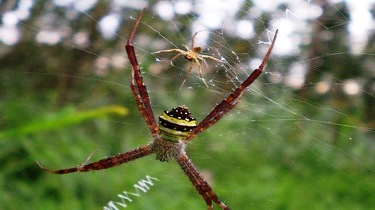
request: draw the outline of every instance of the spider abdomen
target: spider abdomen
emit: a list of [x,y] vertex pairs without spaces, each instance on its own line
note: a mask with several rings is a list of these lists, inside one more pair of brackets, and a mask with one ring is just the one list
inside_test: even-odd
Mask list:
[[196,122],[195,118],[191,117],[190,114],[191,114],[186,106],[182,105],[172,109],[170,111],[166,111],[162,113],[163,114],[159,116],[159,123],[160,135],[162,139],[174,142],[177,142],[181,140],[191,132],[196,126]]
[[185,148],[185,144],[182,142],[174,142],[166,140],[160,138],[156,138],[153,142],[150,150],[156,154],[156,159],[162,161],[162,162],[167,161],[172,158],[177,158],[180,154],[184,152]]

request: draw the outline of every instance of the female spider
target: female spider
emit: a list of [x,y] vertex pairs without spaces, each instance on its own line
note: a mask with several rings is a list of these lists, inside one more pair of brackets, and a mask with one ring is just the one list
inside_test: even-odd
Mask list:
[[106,169],[155,153],[156,159],[163,162],[171,159],[175,159],[206,203],[207,209],[212,210],[214,201],[222,210],[227,210],[230,208],[220,200],[209,185],[200,174],[186,153],[185,145],[196,136],[210,127],[220,120],[226,113],[232,109],[247,90],[249,85],[260,75],[270,55],[277,36],[277,30],[269,48],[260,66],[239,86],[225,99],[214,108],[200,123],[196,124],[196,120],[192,117],[187,107],[183,105],[162,113],[157,124],[153,111],[151,107],[147,89],[143,81],[132,42],[135,33],[140,20],[145,10],[143,10],[136,21],[125,47],[129,59],[132,66],[130,87],[136,99],[138,108],[150,131],[153,139],[151,143],[133,150],[100,160],[96,162],[81,165],[81,166],[57,170],[51,170],[37,163],[40,168],[48,172],[56,174],[65,174],[75,172],[83,172]]
[[184,84],[189,76],[195,63],[198,67],[198,72],[199,76],[205,85],[208,86],[204,78],[202,68],[200,61],[201,60],[208,68],[208,65],[205,59],[210,59],[220,63],[223,62],[219,59],[208,55],[201,55],[202,49],[203,48],[199,46],[195,46],[194,42],[195,38],[200,31],[194,33],[193,37],[192,38],[191,45],[190,49],[187,45],[182,45],[185,47],[186,51],[177,48],[165,50],[161,50],[153,53],[154,54],[160,53],[177,52],[178,54],[171,59],[171,63],[180,56],[182,55],[186,59],[190,61],[190,65],[186,75],[180,87],[180,90]]

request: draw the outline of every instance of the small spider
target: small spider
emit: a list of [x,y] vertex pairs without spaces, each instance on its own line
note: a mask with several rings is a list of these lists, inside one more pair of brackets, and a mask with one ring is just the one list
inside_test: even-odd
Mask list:
[[260,66],[252,72],[250,76],[225,99],[218,104],[200,123],[196,124],[196,119],[192,117],[187,107],[183,105],[164,112],[160,115],[158,124],[154,116],[149,97],[147,88],[144,83],[141,74],[140,66],[137,61],[136,55],[132,41],[136,30],[144,11],[143,10],[136,21],[126,45],[126,51],[130,62],[132,66],[130,87],[135,97],[138,108],[150,131],[153,139],[150,143],[132,150],[91,163],[85,163],[90,159],[91,155],[81,166],[57,170],[51,170],[37,163],[40,168],[48,172],[56,174],[66,174],[76,172],[83,172],[106,169],[125,163],[129,162],[148,155],[155,154],[157,160],[164,162],[171,159],[175,159],[198,192],[202,197],[206,203],[208,210],[213,210],[213,202],[217,204],[222,210],[229,210],[229,207],[221,201],[201,175],[188,156],[186,152],[186,145],[196,136],[216,123],[228,112],[233,109],[239,100],[247,91],[250,84],[252,84],[261,73],[272,51],[277,35],[277,30],[269,48]]
[[186,75],[180,87],[180,90],[184,84],[189,76],[195,63],[198,67],[198,72],[199,76],[202,80],[205,85],[208,86],[205,80],[203,75],[202,66],[200,60],[208,67],[208,65],[205,59],[210,59],[220,63],[224,62],[223,61],[217,58],[207,55],[203,55],[201,54],[202,50],[202,47],[198,46],[194,46],[194,42],[195,38],[200,31],[194,33],[193,37],[192,38],[191,45],[190,49],[187,45],[183,45],[187,51],[176,48],[174,49],[161,50],[153,53],[153,54],[164,53],[173,52],[177,52],[178,54],[171,59],[171,63],[180,56],[184,56],[184,58],[190,61],[190,65]]

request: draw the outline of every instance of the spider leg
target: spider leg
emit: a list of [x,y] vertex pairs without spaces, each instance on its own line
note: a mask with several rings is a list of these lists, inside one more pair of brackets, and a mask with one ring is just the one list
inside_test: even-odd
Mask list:
[[174,49],[162,50],[151,53],[153,54],[164,53],[173,52],[177,52],[181,54],[185,54],[186,52],[180,49],[176,49],[178,48]]
[[208,55],[204,55],[200,54],[200,57],[203,58],[207,58],[213,60],[217,62],[222,63],[223,61],[219,59]]
[[130,87],[136,99],[137,105],[140,112],[147,124],[151,132],[153,137],[156,138],[159,134],[159,129],[154,116],[151,106],[147,89],[143,82],[143,78],[142,78],[139,65],[136,56],[133,44],[132,43],[133,37],[137,28],[141,18],[144,12],[144,8],[136,21],[132,31],[125,47],[130,62],[132,66],[131,81]]
[[[206,86],[207,88],[208,86],[204,78],[203,72],[202,70],[202,66],[199,60],[197,59],[201,59],[206,66],[208,66],[205,60],[200,58],[198,57],[200,56],[196,57],[193,59],[196,64],[197,64],[198,68],[198,72],[199,76],[202,80]],[[189,71],[188,73],[190,73]]]
[[187,53],[188,52],[192,50],[190,49],[189,49],[187,45],[182,45],[185,47]]
[[194,65],[194,62],[192,61],[190,61],[189,68],[182,83],[180,87],[180,91],[181,90],[190,74]]
[[170,62],[173,67],[173,61],[178,58],[178,57],[182,55],[186,55],[187,53],[185,51],[178,49],[170,49],[168,50],[163,50],[155,52],[152,53],[154,54],[161,53],[174,52],[178,52],[178,54],[173,57],[170,61]]
[[208,65],[206,61],[202,56],[203,55],[199,55],[197,58],[201,60],[205,65],[208,69]]
[[192,37],[191,45],[191,49],[193,49],[195,44],[194,45],[195,39],[195,38],[200,31],[197,32],[196,31]]
[[199,173],[198,171],[189,158],[186,154],[180,154],[176,159],[176,160],[182,169],[188,177],[196,189],[203,198],[205,201],[209,210],[213,210],[212,201],[216,203],[220,206],[221,209],[225,210],[229,210],[230,208],[225,205],[218,197],[213,191],[212,189]]
[[103,159],[96,162],[91,163],[82,165],[77,167],[70,168],[57,170],[52,170],[47,168],[43,166],[38,162],[37,163],[38,166],[42,169],[48,172],[56,174],[66,174],[76,172],[85,172],[95,170],[100,170],[108,168],[128,162],[149,155],[153,153],[151,150],[151,146],[150,144],[145,146],[134,149],[130,151]]
[[264,67],[271,53],[278,34],[278,29],[275,34],[272,42],[260,66],[252,72],[252,74],[238,87],[225,99],[214,108],[196,127],[186,138],[181,141],[186,143],[193,139],[197,135],[208,128],[213,125],[225,115],[229,111],[236,105],[239,100],[247,90],[249,85],[253,83],[257,77],[261,74]]
[[177,55],[173,57],[170,61],[170,62],[173,67],[173,61],[179,57],[180,55],[184,55],[186,53],[178,53]]

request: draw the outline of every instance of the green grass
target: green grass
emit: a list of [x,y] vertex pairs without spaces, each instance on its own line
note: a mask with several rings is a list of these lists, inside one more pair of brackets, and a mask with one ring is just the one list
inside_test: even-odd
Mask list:
[[[139,114],[134,100],[129,89],[102,83],[82,80],[83,84],[99,86],[100,94],[95,94],[96,104],[83,96],[95,93],[82,91],[82,101],[61,107],[51,103],[56,96],[55,89],[32,90],[24,93],[13,86],[3,83],[9,90],[0,103],[4,110],[0,133],[0,168],[0,209],[101,209],[110,201],[119,201],[117,195],[125,191],[132,192],[136,183],[147,175],[157,178],[149,192],[143,193],[128,204],[127,209],[206,209],[204,201],[195,190],[175,161],[164,163],[155,160],[155,156],[149,156],[121,166],[101,171],[63,175],[53,175],[39,169],[34,162],[39,161],[47,167],[54,169],[76,166],[82,164],[91,153],[95,151],[92,161],[123,152],[147,143],[151,140],[148,130]],[[212,185],[213,189],[225,203],[233,209],[371,209],[375,205],[374,158],[374,146],[367,134],[357,129],[347,127],[348,123],[341,126],[295,119],[288,121],[281,120],[291,116],[273,103],[252,96],[250,91],[240,103],[238,107],[222,120],[188,145],[188,153],[197,167]],[[149,75],[145,75],[146,81],[150,86],[152,100],[156,115],[163,110],[179,104],[187,104],[195,114],[196,118],[201,119],[224,94],[198,88],[184,91],[170,90],[157,83],[150,83],[153,78]],[[303,114],[313,119],[320,119],[325,122],[336,122],[335,116],[329,116],[324,109],[316,112],[315,114]],[[281,97],[273,97],[280,104],[286,104],[286,99],[294,97],[289,92]],[[287,103],[288,109],[303,113],[299,103]],[[121,81],[129,76],[125,73],[119,77]],[[17,80],[26,80],[21,73]],[[124,106],[115,106],[111,104],[124,104]],[[111,95],[107,94],[107,90],[113,91]],[[348,136],[353,137],[352,141],[347,140]],[[330,104],[321,104],[327,108]],[[106,78],[109,82],[115,79]],[[352,119],[357,116],[346,116]]]

